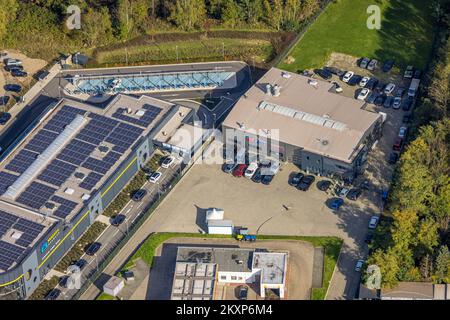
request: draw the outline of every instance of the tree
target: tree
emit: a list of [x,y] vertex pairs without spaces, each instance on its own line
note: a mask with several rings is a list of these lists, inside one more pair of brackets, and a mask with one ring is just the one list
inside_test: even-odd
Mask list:
[[2,2],[0,6],[0,41],[3,39],[6,34],[8,26],[11,22],[15,20],[16,14],[18,8],[18,4],[16,0],[2,0]]
[[445,244],[439,248],[438,255],[437,254],[435,265],[435,275],[437,279],[436,279],[438,283],[442,283],[444,280],[449,281],[450,277],[450,271],[449,267],[450,263],[450,253],[448,248]]
[[372,256],[368,260],[369,264],[377,265],[380,269],[382,277],[382,287],[389,288],[395,286],[398,282],[397,275],[399,271],[399,266],[397,257],[393,250],[389,248],[389,250],[385,252],[382,250],[376,250]]
[[171,7],[169,20],[179,27],[184,30],[191,30],[202,27],[204,21],[206,17],[206,11],[205,7],[204,0],[175,0],[175,3]]
[[222,10],[222,14],[221,15],[224,22],[224,25],[234,29],[235,28],[239,25],[242,20],[241,19],[241,8],[236,4],[234,0],[227,0],[226,4],[225,5]]
[[112,27],[110,19],[108,9],[105,7],[103,7],[99,10],[94,10],[90,7],[82,16],[82,20],[83,26],[81,29],[83,39],[87,46],[102,45],[100,44],[107,42],[111,38],[112,34]]

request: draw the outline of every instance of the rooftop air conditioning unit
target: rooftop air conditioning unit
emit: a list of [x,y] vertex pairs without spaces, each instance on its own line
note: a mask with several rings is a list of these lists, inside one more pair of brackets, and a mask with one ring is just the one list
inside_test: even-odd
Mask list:
[[280,87],[276,84],[275,84],[272,89],[273,89],[273,95],[274,97],[278,97],[280,94]]
[[127,109],[126,107],[126,111],[128,114],[132,114],[132,109],[128,107]]
[[282,72],[282,77],[289,79],[291,76],[291,74],[287,72]]

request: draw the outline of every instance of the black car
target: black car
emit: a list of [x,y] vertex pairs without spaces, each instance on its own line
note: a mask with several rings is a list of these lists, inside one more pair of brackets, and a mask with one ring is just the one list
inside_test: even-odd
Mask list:
[[248,294],[248,287],[246,286],[241,286],[237,289],[239,289],[238,294],[239,301],[240,300],[247,300]]
[[371,90],[375,90],[374,89],[377,85],[379,82],[379,80],[373,77],[369,79],[369,80],[366,84],[365,88],[367,88]]
[[222,171],[226,173],[232,173],[234,168],[235,168],[236,164],[232,163],[225,163],[222,167]]
[[22,87],[20,85],[16,84],[6,84],[4,87],[5,90],[8,91],[15,92],[19,93],[22,89]]
[[352,76],[348,82],[348,85],[353,86],[357,85],[361,81],[363,77],[359,75],[356,75],[356,74]]
[[300,182],[297,186],[297,190],[298,189],[302,191],[306,191],[310,188],[311,184],[315,181],[315,177],[311,175],[307,175],[302,178]]
[[28,75],[27,72],[17,69],[12,69],[11,71],[11,75],[15,77],[26,77]]
[[410,123],[411,119],[411,115],[404,115],[402,119],[402,122],[405,123]]
[[385,61],[384,65],[383,63],[382,71],[386,73],[387,72],[388,72],[393,68],[395,61],[392,59],[388,59],[390,60]]
[[303,174],[299,172],[300,173],[292,173],[290,178],[288,182],[290,186],[297,186],[301,180],[304,176]]
[[274,177],[274,175],[264,175],[261,180],[261,183],[265,185],[269,185],[272,181]]
[[60,278],[59,285],[64,288],[67,288],[67,284],[69,279],[69,276],[64,276]]
[[10,72],[13,70],[23,70],[23,66],[21,65],[16,65],[8,66],[7,64],[4,68],[5,71]]
[[354,200],[354,201],[358,199],[358,198],[361,194],[361,191],[362,190],[354,188],[356,189],[351,189],[347,194],[347,198],[350,200]]
[[45,298],[45,300],[55,300],[60,296],[61,292],[59,289],[55,289],[51,290]]
[[329,71],[325,69],[315,69],[314,72],[322,78],[326,80],[331,79],[332,77],[332,73]]
[[373,232],[369,232],[366,236],[365,238],[365,242],[366,244],[370,244],[372,241],[374,235]]
[[374,104],[377,106],[382,106],[384,104],[386,97],[385,95],[380,95],[375,99]]
[[378,96],[378,94],[374,92],[371,92],[368,96],[365,101],[368,103],[373,104],[374,104],[375,101]]
[[397,162],[399,158],[399,154],[394,152],[392,153],[390,153],[388,161],[389,164],[396,164],[396,162]]
[[414,98],[410,96],[407,97],[407,98],[403,100],[402,109],[404,111],[410,111],[412,107],[414,100]]
[[317,187],[320,191],[324,191],[325,192],[329,190],[327,189],[329,189],[331,185],[331,181],[327,180],[322,180],[317,183]]
[[416,69],[414,72],[413,79],[420,79],[421,77],[421,73],[422,75],[421,71]]
[[3,112],[4,113],[0,112],[0,125],[4,125],[10,120],[11,116],[11,114]]
[[346,73],[338,68],[334,67],[325,67],[322,69],[338,76],[339,77],[340,77]]
[[98,242],[92,242],[88,247],[85,252],[86,254],[91,256],[95,254],[101,248],[102,244]]
[[390,108],[391,107],[393,103],[394,97],[390,96],[387,96],[383,104],[383,107],[388,108]]
[[376,91],[381,93],[382,92],[383,92],[385,85],[385,84],[380,81],[376,84],[376,85],[374,89]]
[[125,215],[120,214],[115,216],[114,216],[111,223],[114,226],[118,226],[124,222],[126,218]]
[[78,267],[81,271],[87,264],[87,261],[83,259],[80,259],[73,264]]
[[251,179],[252,181],[256,183],[260,183],[262,179],[263,176],[261,174],[261,168],[258,168],[255,172]]
[[133,193],[132,200],[137,202],[142,200],[147,193],[147,191],[143,189],[138,189],[140,190],[137,190]]

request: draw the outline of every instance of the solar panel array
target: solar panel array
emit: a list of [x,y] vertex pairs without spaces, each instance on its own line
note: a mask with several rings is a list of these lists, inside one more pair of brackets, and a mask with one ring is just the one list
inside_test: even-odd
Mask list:
[[25,149],[36,152],[40,154],[41,153],[55,140],[58,135],[58,133],[46,130],[47,129],[42,129],[35,135],[25,147]]
[[38,155],[38,153],[37,153],[23,149],[5,166],[6,169],[17,173],[21,174],[26,171],[26,170],[36,159]]
[[0,240],[0,269],[7,270],[12,266],[14,262],[18,261],[19,259],[32,242],[37,238],[40,233],[44,230],[45,226],[35,222],[14,215],[4,211],[0,210],[0,238],[4,236],[11,228],[22,233],[19,239],[15,240],[15,244]]
[[63,131],[65,126],[69,124],[74,120],[77,115],[83,115],[87,112],[80,109],[65,105],[58,112],[58,113],[53,116],[50,120],[44,127],[45,129],[59,133]]
[[56,186],[61,186],[75,171],[77,167],[68,163],[55,159],[50,163],[47,167],[38,177],[39,180],[44,181]]
[[53,214],[61,218],[64,218],[69,215],[74,210],[77,205],[78,204],[74,202],[63,198],[58,196],[54,196],[50,199],[59,205],[55,212]]
[[10,173],[4,172],[0,172],[0,195],[6,192],[7,188],[11,185],[17,180],[19,176]]
[[82,188],[91,191],[96,184],[100,181],[103,176],[103,175],[100,174],[95,172],[90,172],[87,177],[83,178],[85,179],[78,185]]
[[130,148],[133,143],[137,140],[144,130],[129,124],[124,123],[120,123],[110,134],[105,141],[114,144],[113,151],[121,153],[125,153],[128,148]]
[[57,189],[38,182],[32,182],[25,190],[25,191],[20,194],[16,201],[23,204],[35,209],[40,209],[57,190]]
[[145,109],[144,113],[141,117],[137,118],[136,117],[132,117],[126,114],[125,113],[127,109],[125,108],[118,108],[114,114],[113,113],[113,117],[118,119],[124,121],[137,125],[144,127],[146,127],[150,125],[153,121],[159,115],[162,110],[161,108],[153,106],[147,104],[142,107]]

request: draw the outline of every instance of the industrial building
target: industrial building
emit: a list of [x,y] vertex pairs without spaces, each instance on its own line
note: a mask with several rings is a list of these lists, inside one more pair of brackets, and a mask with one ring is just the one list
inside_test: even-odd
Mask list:
[[266,295],[266,290],[275,290],[281,299],[285,297],[286,283],[286,276],[288,265],[288,253],[284,252],[270,252],[260,249],[250,249],[226,247],[178,247],[172,291],[172,300],[213,300],[216,283],[223,284],[246,284],[257,283],[259,286],[259,295],[264,299]]
[[192,109],[146,96],[136,97],[118,94],[103,108],[65,98],[50,106],[35,123],[3,157],[0,166],[0,299],[21,299],[29,297],[47,274],[73,245],[152,155],[155,149],[154,137],[170,123],[173,133],[179,127],[191,122],[194,113]]
[[335,93],[333,84],[301,75],[272,68],[240,98],[221,126],[226,146],[235,146],[237,150],[245,150],[266,154],[298,165],[302,170],[320,175],[335,176],[352,179],[364,169],[367,153],[380,135],[384,116],[378,113],[365,110],[365,102],[343,96]]

